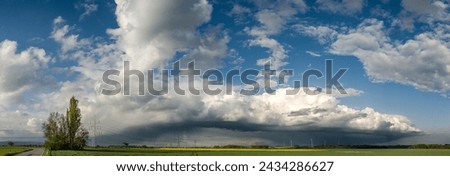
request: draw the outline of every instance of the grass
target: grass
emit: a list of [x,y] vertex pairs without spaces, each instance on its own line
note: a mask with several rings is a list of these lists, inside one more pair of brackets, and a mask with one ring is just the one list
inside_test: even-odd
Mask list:
[[0,156],[10,156],[14,155],[31,150],[32,149],[28,147],[16,146],[0,146]]
[[277,148],[263,149],[241,148],[130,148],[112,147],[110,148],[87,148],[82,151],[52,151],[49,155],[58,156],[450,156],[450,149],[287,149]]

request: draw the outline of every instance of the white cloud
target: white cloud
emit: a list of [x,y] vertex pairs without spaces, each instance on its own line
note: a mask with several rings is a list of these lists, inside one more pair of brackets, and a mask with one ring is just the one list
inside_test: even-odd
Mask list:
[[321,55],[315,52],[309,51],[305,51],[306,53],[314,57],[321,57]]
[[5,141],[13,141],[36,142],[41,142],[43,134],[41,130],[41,123],[43,120],[44,115],[39,113],[33,113],[32,115],[29,113],[19,111],[11,112],[5,111],[0,112],[0,140]]
[[46,68],[51,59],[43,49],[31,47],[22,51],[17,51],[17,44],[15,41],[5,40],[0,43],[0,101],[4,102],[0,107],[9,107],[8,103],[12,102],[21,103],[25,102],[22,97],[24,92],[35,89],[34,91],[40,87],[38,86],[45,86],[49,81],[42,71]]
[[402,0],[401,4],[403,9],[399,15],[398,19],[394,21],[394,25],[399,25],[403,29],[408,30],[412,30],[415,28],[414,24],[418,22],[421,23],[425,23],[433,27],[434,22],[446,22],[450,21],[449,9],[449,5],[447,1],[431,0],[416,1],[414,0]]
[[445,10],[448,6],[446,3],[438,0],[425,0],[421,1],[409,0],[402,0],[402,5],[404,9],[405,10],[409,12],[415,13],[419,15],[435,15]]
[[[80,94],[80,105],[86,120],[91,120],[95,117],[102,121],[103,134],[116,134],[128,129],[144,126],[162,126],[170,124],[198,122],[240,122],[248,124],[255,124],[254,128],[261,126],[271,126],[279,130],[300,130],[306,128],[320,129],[325,128],[345,129],[351,131],[379,132],[397,134],[407,134],[421,132],[415,127],[404,116],[379,113],[370,108],[359,110],[350,108],[344,105],[340,105],[336,97],[327,94],[309,95],[302,93],[295,95],[285,95],[284,91],[289,88],[276,90],[276,95],[265,94],[253,96],[225,95],[209,96],[205,95],[197,96],[179,96],[172,93],[167,95],[154,97],[152,96],[138,97],[116,96],[104,96]],[[59,97],[55,98],[48,97],[50,103],[67,97]],[[69,83],[63,87],[70,88],[79,84]],[[215,128],[214,123],[208,127]]]
[[278,11],[281,16],[289,16],[293,15],[297,13],[305,13],[308,9],[308,7],[304,0],[274,0],[276,1],[270,0],[253,0],[252,2],[256,7],[256,8],[260,10],[263,9],[272,9]]
[[42,134],[42,125],[45,121],[45,119],[44,118],[34,117],[30,117],[32,118],[28,118],[26,125],[26,129],[30,132],[37,134]]
[[249,8],[242,6],[238,4],[234,4],[232,9],[230,13],[228,14],[231,15],[239,15],[249,13],[251,13],[251,10]]
[[[365,130],[376,130],[389,131],[410,132],[419,132],[420,130],[410,124],[406,117],[398,115],[391,115],[383,114],[376,112],[370,108],[365,108],[357,113],[361,113],[361,117],[355,118],[349,121],[348,125],[353,128]],[[353,111],[351,108],[346,111]]]
[[212,11],[212,6],[205,0],[187,0],[182,2],[171,0],[155,2],[149,1],[116,0],[117,6],[116,11],[117,21],[120,28],[108,31],[118,39],[118,43],[121,49],[126,53],[127,59],[132,61],[131,64],[136,68],[143,70],[162,66],[172,59],[175,54],[179,51],[186,52],[192,47],[200,45],[201,36],[197,30],[199,26],[209,21]]
[[85,11],[80,15],[79,19],[80,21],[84,19],[85,18],[98,10],[98,5],[93,2],[84,2],[86,3],[82,3],[75,6],[75,7],[79,9],[83,9]]
[[285,19],[284,19],[276,12],[268,10],[264,10],[262,11],[261,11],[256,14],[256,18],[262,25],[261,33],[262,32],[269,34],[267,35],[278,34],[285,24],[286,23]]
[[206,69],[217,68],[221,66],[221,61],[229,52],[228,48],[228,44],[230,40],[230,38],[227,33],[221,32],[224,28],[220,27],[211,27],[206,30],[202,35],[199,41],[195,46],[190,49],[186,55],[181,58],[181,65],[187,65],[188,62],[195,61],[197,69],[208,70]]
[[0,139],[4,140],[27,141],[40,141],[42,136],[40,132],[40,123],[38,129],[36,125],[39,119],[43,117],[41,113],[35,111],[33,106],[37,103],[41,103],[41,101],[36,102],[36,96],[48,88],[51,88],[53,81],[46,71],[52,59],[43,49],[32,47],[27,48],[19,52],[17,42],[9,40],[0,41],[0,129]]
[[270,62],[272,68],[277,69],[278,69],[286,64],[284,61],[287,56],[286,51],[282,45],[276,40],[271,38],[269,38],[266,36],[261,36],[257,38],[250,40],[249,45],[252,46],[258,46],[269,49],[271,53],[271,55],[267,58],[257,60],[257,65],[264,65],[268,62]]
[[71,30],[70,26],[65,24],[65,20],[60,16],[56,18],[55,18],[53,22],[53,29],[50,37],[56,41],[57,43],[61,44],[61,50],[63,57],[65,57],[64,55],[71,51],[82,48],[89,44],[90,41],[88,39],[84,39],[80,40],[78,38],[79,36],[75,34],[70,34]]
[[336,13],[346,15],[352,15],[356,13],[360,13],[365,3],[365,0],[341,0],[343,1],[337,0],[317,0],[316,3],[318,4],[318,8],[321,10],[326,11],[332,13]]
[[428,91],[434,91],[444,93],[450,91],[450,68],[447,66],[450,65],[450,50],[448,41],[442,40],[440,34],[429,32],[418,34],[415,37],[404,42],[392,41],[384,32],[384,27],[383,22],[373,19],[367,19],[355,29],[351,30],[345,34],[339,34],[336,41],[331,46],[331,52],[340,55],[353,55],[361,60],[369,76],[375,81],[392,81],[413,86],[418,89]]
[[320,44],[326,44],[331,42],[334,41],[338,33],[335,29],[337,27],[329,26],[309,26],[302,24],[297,24],[293,26],[296,31],[301,34],[312,37],[316,38]]
[[255,15],[256,20],[261,24],[255,27],[249,28],[245,28],[245,30],[248,34],[254,38],[249,41],[250,46],[258,46],[269,49],[270,56],[266,58],[260,59],[257,62],[258,65],[263,65],[270,61],[272,68],[277,69],[281,68],[282,66],[286,64],[285,60],[287,57],[287,52],[284,48],[283,45],[273,38],[272,36],[280,33],[284,29],[286,25],[296,14],[301,13],[305,13],[308,8],[306,4],[301,0],[295,1],[278,1],[269,5],[268,3],[256,2],[260,9]]
[[[347,128],[357,130],[379,131],[409,133],[412,132],[419,132],[420,130],[413,126],[404,116],[383,114],[376,112],[370,108],[366,108],[362,110],[353,109],[343,105],[339,105],[338,100],[333,96],[324,94],[314,95],[307,95],[303,92],[296,95],[285,95],[285,91],[289,88],[280,88],[275,92],[276,96],[265,93],[261,95],[253,96],[224,95],[222,96],[206,96],[201,99],[203,107],[202,110],[196,118],[206,118],[216,117],[223,121],[244,121],[256,124],[269,125],[276,125],[281,128],[292,129],[304,128],[306,126],[322,128]],[[208,116],[202,117],[203,114]]]
[[301,0],[295,1],[277,1],[274,3],[270,3],[270,5],[265,5],[259,8],[259,11],[255,15],[255,19],[262,25],[251,28],[247,31],[250,35],[255,36],[267,35],[267,36],[279,34],[285,27],[288,22],[293,19],[295,15],[306,12],[308,8],[306,4]]
[[90,38],[79,38],[79,35],[71,31],[74,27],[66,24],[65,20],[61,17],[54,18],[53,31],[50,37],[54,39],[60,46],[60,53],[59,57],[63,59],[72,59],[77,61],[77,64],[65,67],[53,67],[52,69],[62,70],[64,73],[71,72],[76,72],[82,74],[86,79],[97,80],[101,80],[102,73],[106,70],[113,68],[117,68],[124,63],[122,63],[123,53],[115,43],[104,42],[102,38],[98,37],[94,39]]
[[374,19],[366,20],[359,25],[357,29],[351,31],[346,34],[341,34],[337,36],[337,40],[332,44],[332,51],[337,54],[349,53],[353,53],[359,51],[364,51],[368,50],[370,51],[374,51],[380,48],[383,43],[389,42],[383,31],[383,22]]

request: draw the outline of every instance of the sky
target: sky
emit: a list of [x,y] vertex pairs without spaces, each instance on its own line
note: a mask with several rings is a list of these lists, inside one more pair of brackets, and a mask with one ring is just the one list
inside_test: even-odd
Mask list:
[[[295,145],[348,144],[389,144],[450,143],[450,5],[448,1],[428,0],[377,1],[359,0],[279,0],[219,1],[215,0],[153,1],[124,0],[106,1],[82,0],[62,1],[50,0],[24,1],[0,0],[0,141],[21,141],[44,142],[41,126],[47,119],[50,112],[64,112],[72,95],[79,100],[85,128],[90,130],[91,142],[102,145],[115,145],[125,142],[137,145],[176,146],[250,145]],[[142,71],[147,79],[149,70],[156,70],[153,85],[161,88],[160,70],[172,70],[179,60],[181,69],[186,69],[188,63],[193,62],[201,74],[213,69],[225,74],[233,70],[263,70],[265,64],[270,63],[270,69],[278,74],[284,70],[292,70],[293,74],[287,77],[284,84],[275,76],[265,80],[262,72],[247,78],[254,80],[250,85],[234,77],[231,94],[208,95],[207,93],[179,95],[169,83],[167,95],[155,95],[148,93],[138,95],[139,84],[136,77],[130,77],[130,95],[123,95],[125,68]],[[309,88],[326,88],[326,60],[332,60],[331,76],[336,75],[340,69],[348,70],[338,79],[343,88],[333,87],[332,93],[320,92],[312,95],[300,90],[296,95],[287,95],[286,91],[295,89],[294,82],[301,79],[308,70],[320,71],[324,77],[311,76]],[[118,70],[119,74],[108,77],[121,85],[122,92],[114,95],[102,95],[102,90],[111,88],[103,77],[107,70]],[[177,81],[172,73],[167,79],[186,88],[192,82],[201,91],[203,76],[190,80],[183,76]],[[272,86],[274,92],[267,92],[262,88],[254,95],[241,95],[239,90],[252,88],[255,84]]]

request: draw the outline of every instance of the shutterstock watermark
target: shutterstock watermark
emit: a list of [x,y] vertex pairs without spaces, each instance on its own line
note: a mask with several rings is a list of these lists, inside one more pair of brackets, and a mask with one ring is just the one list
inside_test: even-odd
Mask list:
[[[234,92],[243,95],[256,95],[262,92],[273,93],[277,89],[270,86],[275,82],[279,85],[284,85],[288,84],[288,79],[295,78],[294,69],[275,70],[271,68],[270,63],[265,64],[262,69],[247,69],[243,70],[237,69],[233,69],[226,72],[216,69],[212,69],[204,70],[196,69],[194,61],[187,64],[187,68],[181,69],[179,61],[175,62],[172,69],[153,69],[147,70],[146,74],[139,70],[131,69],[129,61],[124,61],[123,71],[114,69],[105,71],[102,77],[103,85],[99,91],[102,95],[116,95],[121,93],[124,95],[131,95],[131,87],[134,86],[138,87],[136,94],[142,96],[147,94],[154,95],[164,95],[169,93],[169,88],[172,87],[174,92],[179,95],[185,95],[188,93],[194,95],[201,95],[202,93],[208,95],[214,95],[225,94],[230,95]],[[315,69],[309,69],[303,72],[300,76],[301,80],[291,80],[291,89],[286,89],[286,95],[294,95],[302,91],[309,95],[313,95],[321,93],[332,94],[334,90],[342,94],[347,94],[339,80],[346,72],[349,68],[340,68],[333,74],[333,60],[325,60],[325,75],[321,70]],[[317,79],[324,79],[325,88],[318,87],[310,88],[310,79],[314,77]],[[131,82],[132,77],[137,78],[137,82]],[[236,90],[235,84],[239,85],[239,90]],[[180,81],[182,77],[186,80],[186,82]],[[182,85],[187,86],[184,90]]]

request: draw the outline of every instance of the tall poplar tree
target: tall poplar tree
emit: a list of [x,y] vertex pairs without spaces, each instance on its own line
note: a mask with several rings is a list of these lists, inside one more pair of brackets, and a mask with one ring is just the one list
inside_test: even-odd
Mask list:
[[82,127],[81,120],[82,117],[80,109],[78,107],[78,101],[73,95],[69,103],[69,107],[66,112],[66,116],[58,113],[51,113],[47,123],[43,123],[44,134],[47,139],[45,142],[45,146],[50,149],[57,150],[77,150],[82,149],[86,146],[88,138],[88,131]]

